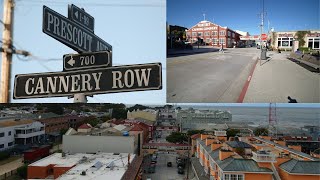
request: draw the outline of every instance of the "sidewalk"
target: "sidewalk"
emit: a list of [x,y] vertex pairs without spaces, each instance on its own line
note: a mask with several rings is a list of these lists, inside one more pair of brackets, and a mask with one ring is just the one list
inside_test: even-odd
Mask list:
[[320,75],[316,73],[311,72],[291,61],[287,59],[288,53],[283,53],[279,54],[275,52],[269,52],[266,54],[272,58],[268,61],[263,61],[261,66],[259,61],[256,66],[249,85],[248,89],[244,98],[243,102],[249,103],[276,102],[283,103],[287,103],[288,101],[287,97],[290,96],[295,99],[300,103],[320,103]]
[[219,51],[219,49],[215,48],[214,48],[211,46],[201,46],[200,45],[199,50],[197,46],[194,46],[193,49],[182,49],[184,50],[168,49],[167,51],[167,55],[170,56],[171,56],[188,55],[200,53],[215,52]]

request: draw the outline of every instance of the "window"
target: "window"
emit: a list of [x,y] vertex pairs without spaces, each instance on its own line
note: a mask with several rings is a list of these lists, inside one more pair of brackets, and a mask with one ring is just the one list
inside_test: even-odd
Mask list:
[[207,37],[206,42],[209,43],[210,41],[209,37],[208,39]]
[[8,136],[11,136],[11,131],[9,131],[8,134]]
[[210,36],[210,32],[205,32],[205,34],[204,32],[205,36]]
[[213,41],[215,45],[218,43],[218,39],[216,38],[214,38]]
[[198,36],[202,36],[204,34],[202,32],[198,32]]
[[224,38],[220,38],[220,44],[225,44],[225,39]]
[[308,41],[308,48],[315,49],[319,49],[319,46],[320,38],[309,38]]
[[217,31],[213,31],[213,35],[216,36],[217,36]]
[[231,32],[229,30],[228,32],[228,36],[231,36]]
[[0,149],[4,148],[4,144],[0,144]]
[[235,33],[232,33],[232,37],[234,38],[235,37]]
[[0,132],[0,137],[4,137],[5,133],[3,131],[1,134]]
[[292,42],[293,38],[283,37],[285,38],[278,38],[278,47],[292,47]]
[[224,174],[224,180],[243,180],[244,178],[242,174]]
[[192,32],[192,36],[197,36],[197,33],[196,32]]
[[225,31],[220,31],[219,34],[221,36],[225,35]]
[[8,146],[12,146],[14,143],[15,142],[12,142],[8,143]]

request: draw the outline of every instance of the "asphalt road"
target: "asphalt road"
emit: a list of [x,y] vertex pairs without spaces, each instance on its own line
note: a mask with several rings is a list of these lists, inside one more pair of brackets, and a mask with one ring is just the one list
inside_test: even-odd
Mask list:
[[250,71],[254,64],[261,50],[254,48],[237,48],[235,49],[227,49],[225,53],[215,52],[211,52],[191,55],[167,58],[167,103],[181,103],[228,102],[236,102],[249,75]]
[[[155,173],[144,173],[143,175],[143,179],[151,178],[153,180],[182,180],[186,178],[187,168],[186,166],[185,171],[185,173],[183,174],[178,174],[177,169],[178,171],[176,160],[177,154],[158,154],[157,162],[156,166]],[[195,179],[195,176],[192,171],[191,167],[190,166],[189,173],[189,179]],[[172,167],[167,167],[167,162],[172,162]]]

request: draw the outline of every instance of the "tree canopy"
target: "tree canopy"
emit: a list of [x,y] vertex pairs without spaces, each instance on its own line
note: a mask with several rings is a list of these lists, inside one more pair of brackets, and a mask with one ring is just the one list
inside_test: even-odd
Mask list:
[[254,135],[257,136],[264,135],[268,135],[268,129],[266,128],[260,127],[262,128],[256,128],[254,131]]
[[240,134],[240,130],[236,129],[227,129],[226,135],[227,133],[227,138],[231,137],[235,137],[239,132]]
[[168,142],[175,143],[180,143],[187,142],[188,140],[188,138],[186,134],[178,132],[173,132],[168,136],[167,135],[166,139]]

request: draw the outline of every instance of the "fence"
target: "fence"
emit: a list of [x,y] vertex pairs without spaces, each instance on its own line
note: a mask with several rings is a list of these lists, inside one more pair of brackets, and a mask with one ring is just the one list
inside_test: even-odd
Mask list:
[[17,169],[19,168],[15,169],[5,173],[5,174],[0,175],[0,180],[4,180],[13,175],[17,174]]

